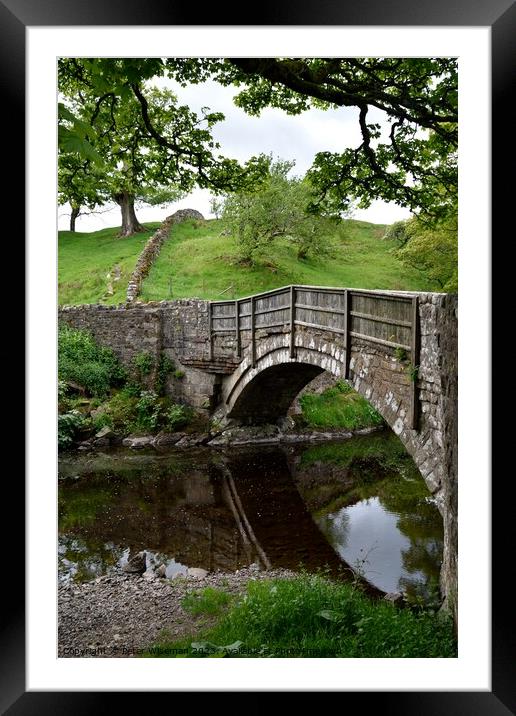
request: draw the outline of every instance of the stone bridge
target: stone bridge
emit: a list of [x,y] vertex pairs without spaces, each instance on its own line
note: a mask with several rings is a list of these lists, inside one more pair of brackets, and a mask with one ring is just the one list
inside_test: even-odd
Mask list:
[[119,307],[95,306],[63,307],[59,318],[74,326],[89,329],[102,344],[111,346],[127,365],[143,350],[157,358],[164,353],[173,359],[183,376],[170,378],[167,388],[173,398],[245,423],[272,422],[285,415],[298,393],[323,370],[349,383],[372,404],[399,437],[414,460],[443,515],[445,534],[445,551],[441,575],[442,589],[453,609],[456,597],[457,513],[457,296],[450,294],[402,292],[302,286],[289,286],[241,299],[212,302],[192,300],[129,304]]

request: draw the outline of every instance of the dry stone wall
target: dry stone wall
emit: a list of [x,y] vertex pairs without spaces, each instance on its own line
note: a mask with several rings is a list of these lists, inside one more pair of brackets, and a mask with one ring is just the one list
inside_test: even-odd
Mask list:
[[201,213],[192,209],[181,209],[165,219],[157,230],[148,240],[138,259],[129,281],[125,299],[129,302],[135,301],[140,294],[143,281],[148,274],[152,265],[160,253],[163,242],[169,237],[172,225],[188,219],[204,219]]

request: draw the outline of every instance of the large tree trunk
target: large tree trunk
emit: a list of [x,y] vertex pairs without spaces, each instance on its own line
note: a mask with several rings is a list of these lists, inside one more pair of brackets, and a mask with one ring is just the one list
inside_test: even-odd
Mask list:
[[76,207],[72,206],[71,214],[70,219],[70,232],[75,232],[76,230],[76,220],[80,214],[80,211],[81,207],[79,206]]
[[121,192],[114,197],[121,209],[122,219],[122,227],[119,236],[122,237],[126,237],[138,232],[142,232],[146,229],[139,222],[136,216],[134,206],[134,195],[130,194],[127,192]]

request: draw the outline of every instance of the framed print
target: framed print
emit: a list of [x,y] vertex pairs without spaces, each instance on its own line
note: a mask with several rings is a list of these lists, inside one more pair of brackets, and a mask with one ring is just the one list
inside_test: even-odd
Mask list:
[[[2,628],[2,682],[0,688],[2,709],[12,714],[35,713],[42,709],[62,713],[101,709],[115,696],[110,691],[222,691],[344,691],[392,713],[508,713],[516,708],[507,624],[511,621],[506,596],[499,586],[490,594],[489,501],[497,511],[505,500],[495,479],[489,485],[489,334],[490,308],[488,224],[489,148],[485,133],[489,131],[488,88],[491,71],[492,126],[502,125],[513,72],[514,7],[508,0],[464,5],[401,2],[385,18],[385,8],[374,1],[351,7],[282,4],[260,12],[259,25],[250,18],[243,22],[213,8],[194,24],[194,9],[163,7],[161,3],[129,1],[123,4],[37,2],[33,0],[1,0],[0,9],[2,68],[9,112],[7,131],[16,115],[17,127],[27,121],[27,205],[17,213],[27,219],[28,376],[27,495],[13,493],[10,504],[27,517],[26,598],[30,608],[26,615],[20,568],[7,593],[9,618]],[[475,150],[481,171],[476,188],[470,184],[475,165],[471,156],[464,157],[458,195],[477,202],[477,234],[471,252],[461,237],[458,268],[471,276],[464,283],[464,303],[459,305],[459,502],[465,513],[484,516],[476,531],[471,520],[459,528],[459,585],[464,574],[466,587],[459,587],[459,657],[455,660],[408,659],[401,677],[389,659],[371,660],[372,675],[364,672],[365,661],[328,659],[328,674],[321,674],[324,662],[314,659],[233,660],[229,674],[227,660],[209,661],[209,669],[187,660],[59,659],[55,654],[53,601],[55,574],[49,572],[55,556],[55,535],[52,530],[56,502],[54,446],[48,444],[49,428],[43,426],[45,406],[55,407],[55,332],[55,257],[49,249],[45,257],[44,247],[55,243],[55,198],[50,212],[47,203],[56,186],[45,186],[45,173],[56,175],[55,147],[56,81],[47,69],[61,57],[153,57],[153,50],[158,57],[242,57],[244,37],[251,57],[260,55],[260,43],[268,42],[266,56],[294,55],[318,56],[316,41],[337,58],[339,43],[354,57],[366,30],[370,39],[362,56],[371,56],[374,41],[381,56],[390,55],[382,37],[400,31],[400,56],[417,56],[416,45],[401,33],[409,28],[421,34],[421,48],[436,47],[435,56],[459,56],[459,92],[468,113],[459,108],[459,136],[465,147],[474,147],[468,123],[474,112],[474,68],[478,75],[478,125],[484,133]],[[508,195],[508,186],[499,180],[497,168],[510,150],[504,143],[493,148],[493,181],[501,185],[492,194],[493,218]],[[493,519],[493,555],[503,554],[509,539],[506,520]],[[478,377],[463,368],[479,327],[482,336],[476,357]],[[471,438],[471,390],[477,388],[479,440]],[[474,232],[475,222],[464,211],[458,220]],[[477,441],[476,462],[465,444]],[[502,571],[498,556],[492,563],[497,579]],[[478,501],[466,493],[468,478]],[[481,580],[474,586],[475,559]],[[472,307],[479,291],[482,301]],[[423,58],[435,51],[424,49]]]

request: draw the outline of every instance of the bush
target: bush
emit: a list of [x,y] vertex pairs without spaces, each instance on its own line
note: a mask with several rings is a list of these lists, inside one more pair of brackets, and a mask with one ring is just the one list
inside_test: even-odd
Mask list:
[[128,385],[114,395],[102,405],[94,420],[94,426],[98,430],[107,425],[117,433],[138,432],[155,432],[162,429],[173,431],[186,424],[190,418],[190,411],[184,406],[172,404],[168,398],[159,396],[154,390],[135,390],[134,385]]
[[253,264],[260,253],[270,252],[270,245],[281,236],[296,246],[298,259],[305,259],[309,256],[317,256],[326,251],[328,229],[330,225],[324,218],[309,213],[308,208],[315,200],[312,188],[308,181],[299,177],[289,178],[289,174],[296,162],[278,159],[274,162],[270,156],[268,175],[256,191],[245,190],[229,194],[225,197],[222,212],[222,217],[230,234],[237,240],[242,261]]
[[78,411],[72,411],[58,416],[58,446],[60,450],[71,446],[78,431],[83,425],[85,421],[84,416]]
[[140,398],[136,404],[136,426],[138,429],[154,431],[158,428],[163,410],[162,406],[158,400],[158,395],[153,391],[141,391]]
[[59,380],[75,382],[86,390],[92,396],[103,397],[107,395],[111,387],[121,386],[126,381],[126,372],[111,349],[99,346],[88,332],[73,329],[67,326],[63,326],[59,328],[58,341],[58,368]]
[[94,418],[94,425],[97,431],[106,426],[110,427],[116,432],[123,433],[129,431],[134,422],[136,405],[138,398],[130,388],[125,388],[118,392],[99,408],[101,409]]
[[184,406],[177,404],[173,404],[169,409],[166,414],[167,427],[173,430],[177,429],[184,426],[188,421],[190,417],[189,412]]
[[133,365],[140,377],[149,375],[154,367],[154,359],[150,353],[146,352],[142,352],[133,357],[132,362]]

